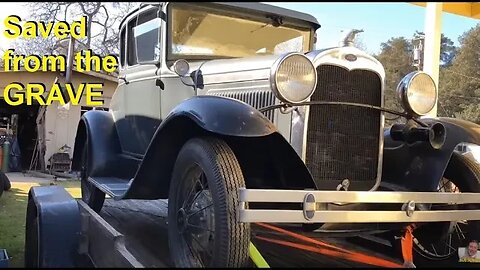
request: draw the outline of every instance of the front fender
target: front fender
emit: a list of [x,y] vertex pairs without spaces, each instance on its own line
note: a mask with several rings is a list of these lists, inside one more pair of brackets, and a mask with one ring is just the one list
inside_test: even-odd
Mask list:
[[[288,186],[302,185],[304,187],[314,187],[310,174],[300,159],[288,143],[277,131],[274,125],[261,113],[247,104],[234,99],[212,96],[198,96],[187,100],[176,107],[165,119],[155,133],[135,177],[123,199],[152,199],[167,198],[169,190],[171,175],[178,153],[183,145],[191,138],[201,136],[216,136],[226,141],[232,148],[243,165],[242,170],[249,171],[254,165],[259,166],[256,162],[251,161],[254,157],[262,162],[266,160],[271,163],[274,158],[278,160],[275,164],[279,172],[275,178],[276,182],[271,185]],[[278,179],[286,179],[284,184]],[[260,158],[266,154],[269,158]],[[287,181],[295,181],[299,183],[291,183]],[[244,163],[243,160],[251,160]],[[270,183],[274,181],[264,180]]]
[[79,171],[81,166],[81,161],[83,148],[86,142],[88,146],[87,154],[89,162],[88,167],[90,176],[115,176],[124,178],[128,178],[134,175],[135,169],[134,162],[121,156],[121,147],[114,120],[112,114],[104,111],[92,110],[82,115],[77,130],[74,149],[72,165],[72,169]]
[[207,96],[196,96],[185,101],[175,107],[165,119],[165,125],[170,120],[184,115],[193,121],[204,130],[214,133],[229,136],[254,137],[265,136],[276,132],[276,128],[273,123],[268,120],[264,115],[254,108],[244,102],[234,99],[222,97],[205,95]]
[[410,145],[406,143],[392,140],[389,130],[385,130],[385,141],[383,155],[382,183],[392,184],[398,187],[402,187],[408,190],[419,191],[436,191],[453,152],[458,144],[463,143],[470,143],[480,145],[480,125],[470,122],[458,119],[450,118],[430,118],[421,120],[430,125],[438,122],[443,124],[446,129],[446,140],[442,148],[438,150],[431,148],[428,143],[418,142]]

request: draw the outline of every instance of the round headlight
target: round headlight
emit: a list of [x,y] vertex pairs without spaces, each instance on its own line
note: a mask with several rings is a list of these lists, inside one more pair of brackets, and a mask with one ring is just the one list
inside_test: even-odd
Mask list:
[[431,76],[423,72],[414,71],[405,76],[398,85],[397,90],[397,96],[403,108],[408,112],[418,116],[423,116],[429,113],[435,106],[437,102],[437,89],[434,81]]
[[271,86],[277,98],[286,103],[298,103],[307,100],[313,93],[315,89],[317,81],[317,75],[316,70],[312,62],[307,57],[302,54],[296,53],[288,54],[278,59],[272,67],[270,79]]

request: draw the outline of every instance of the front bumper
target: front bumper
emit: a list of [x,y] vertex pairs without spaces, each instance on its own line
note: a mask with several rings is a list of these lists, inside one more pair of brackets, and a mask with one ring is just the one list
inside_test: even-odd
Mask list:
[[[480,220],[480,193],[447,193],[425,192],[357,191],[325,191],[291,190],[246,189],[242,187],[239,191],[239,214],[240,222],[246,223],[259,222],[282,223],[405,223],[474,220]],[[386,204],[401,204],[400,209],[392,211],[350,210],[323,210],[328,203],[342,204],[355,203],[367,203],[379,205]],[[415,206],[419,204],[479,204],[478,209],[440,210],[420,210]],[[301,203],[303,210],[259,209],[250,209],[246,208],[247,203],[271,203],[272,205],[282,203]]]

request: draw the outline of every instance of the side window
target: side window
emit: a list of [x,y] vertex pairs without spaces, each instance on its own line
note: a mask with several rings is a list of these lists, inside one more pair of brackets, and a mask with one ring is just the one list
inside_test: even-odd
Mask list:
[[128,44],[127,45],[127,61],[129,66],[131,66],[137,64],[137,59],[135,41],[134,36],[133,29],[136,23],[137,18],[133,18],[128,22],[127,29],[127,40]]
[[139,15],[136,26],[133,29],[136,45],[137,51],[136,51],[138,63],[152,62],[151,61],[159,60],[160,54],[160,31],[161,19],[157,17],[158,9],[151,9]]
[[126,63],[125,62],[125,52],[126,32],[126,28],[124,28],[121,30],[120,37],[120,63],[122,67],[124,67]]
[[159,45],[160,31],[159,33],[161,19],[157,17],[158,9],[152,8],[138,15],[130,20],[127,25],[127,62],[130,67],[138,63],[147,62],[160,59],[160,49]]

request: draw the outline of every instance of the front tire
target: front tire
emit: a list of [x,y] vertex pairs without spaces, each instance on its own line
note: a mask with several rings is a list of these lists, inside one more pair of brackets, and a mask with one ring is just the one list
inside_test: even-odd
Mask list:
[[103,206],[105,198],[105,193],[104,193],[88,180],[90,173],[88,165],[88,142],[86,142],[83,149],[82,153],[81,174],[81,188],[82,200],[92,209],[99,214]]
[[174,168],[169,192],[168,215],[168,227],[170,252],[176,267],[244,267],[248,265],[249,259],[248,250],[250,239],[250,228],[249,224],[238,222],[238,208],[239,202],[238,189],[245,186],[243,175],[238,162],[232,150],[224,141],[214,138],[193,138],[187,142],[179,152]]

